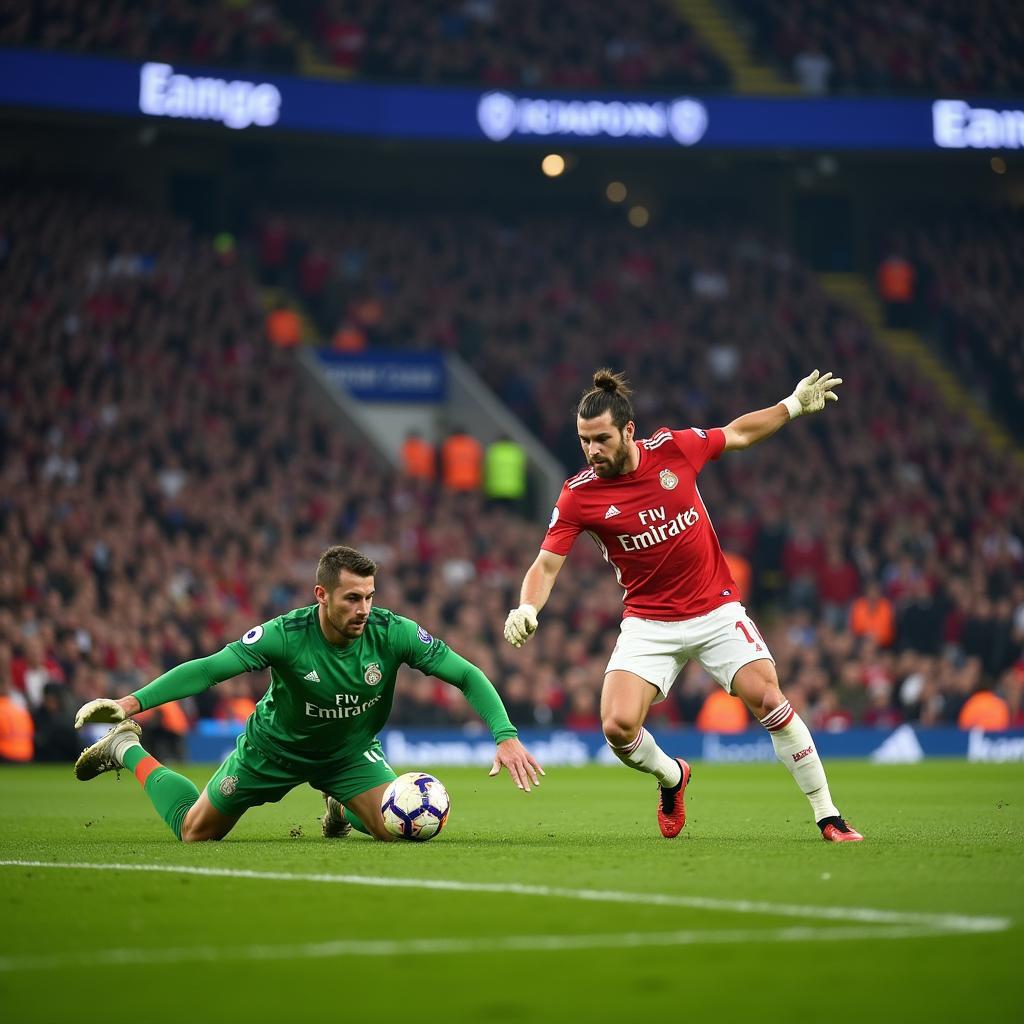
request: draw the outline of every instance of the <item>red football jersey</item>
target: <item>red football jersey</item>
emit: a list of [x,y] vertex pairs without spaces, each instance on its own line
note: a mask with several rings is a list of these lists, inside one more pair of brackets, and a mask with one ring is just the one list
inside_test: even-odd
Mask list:
[[567,556],[577,536],[585,530],[594,538],[624,589],[625,615],[672,622],[701,615],[740,597],[695,482],[698,474],[709,459],[718,459],[725,447],[725,434],[719,427],[706,431],[696,428],[678,431],[660,427],[651,437],[637,442],[641,461],[634,472],[603,479],[588,467],[564,483],[541,549]]

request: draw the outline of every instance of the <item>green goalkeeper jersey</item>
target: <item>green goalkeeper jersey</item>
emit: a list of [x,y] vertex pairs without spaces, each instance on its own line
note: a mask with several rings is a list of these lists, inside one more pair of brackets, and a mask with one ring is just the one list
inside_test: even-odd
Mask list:
[[135,693],[144,709],[199,692],[242,671],[270,669],[271,684],[245,725],[247,738],[271,758],[298,766],[315,766],[356,756],[368,749],[387,720],[392,706],[397,672],[403,663],[458,686],[488,725],[496,742],[517,735],[495,690],[482,672],[416,623],[383,608],[373,608],[361,636],[344,646],[331,644],[323,637],[316,605],[290,611],[250,630],[214,656],[182,664]]

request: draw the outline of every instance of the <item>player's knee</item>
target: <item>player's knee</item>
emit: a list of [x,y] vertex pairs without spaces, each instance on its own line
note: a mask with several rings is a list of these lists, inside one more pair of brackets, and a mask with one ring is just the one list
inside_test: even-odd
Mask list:
[[602,728],[606,741],[613,747],[626,747],[636,738],[640,728],[640,723],[633,721],[627,716],[611,712],[604,715],[602,719]]

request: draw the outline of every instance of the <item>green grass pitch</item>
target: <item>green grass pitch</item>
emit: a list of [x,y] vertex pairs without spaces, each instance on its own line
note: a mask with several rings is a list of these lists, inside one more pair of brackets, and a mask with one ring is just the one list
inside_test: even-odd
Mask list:
[[[476,769],[436,769],[454,797],[452,815],[443,836],[427,844],[377,844],[359,835],[330,843],[319,836],[319,796],[307,788],[247,815],[227,841],[185,846],[174,840],[129,772],[77,784],[68,766],[0,769],[0,1018],[13,1024],[96,1020],[105,1023],[334,1020],[571,1021],[1024,1021],[1024,765],[979,765],[939,761],[905,768],[836,761],[828,765],[833,793],[867,842],[834,846],[821,843],[803,798],[780,767],[696,765],[683,836],[667,842],[656,831],[654,782],[618,768],[551,769],[540,790],[528,796]],[[192,765],[188,774],[201,786],[211,769]],[[59,868],[18,865],[11,861],[59,863]]]

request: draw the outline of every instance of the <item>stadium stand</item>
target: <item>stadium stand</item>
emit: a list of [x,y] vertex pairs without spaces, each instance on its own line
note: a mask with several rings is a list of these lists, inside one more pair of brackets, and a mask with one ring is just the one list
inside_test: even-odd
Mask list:
[[[520,724],[596,725],[596,697],[620,605],[619,588],[594,548],[579,544],[532,643],[515,652],[500,640],[501,625],[544,528],[468,494],[394,475],[310,409],[291,354],[267,342],[256,280],[242,261],[168,216],[57,194],[8,192],[0,202],[0,332],[11,340],[1,353],[0,658],[21,701],[54,724],[56,686],[66,709],[96,695],[124,692],[181,660],[217,649],[258,621],[307,601],[316,554],[330,542],[347,541],[380,561],[379,601],[425,623],[494,678]],[[653,227],[643,234],[596,222],[550,219],[510,227],[483,216],[392,219],[365,214],[329,221],[279,216],[290,256],[276,274],[297,282],[309,243],[321,246],[339,315],[377,302],[372,343],[460,351],[570,466],[578,464],[570,410],[593,368],[607,361],[625,369],[637,384],[642,433],[659,425],[716,424],[780,395],[811,365],[871,366],[871,374],[850,373],[839,406],[778,442],[723,460],[702,477],[702,490],[726,549],[749,563],[753,600],[791,698],[821,729],[849,723],[956,722],[965,701],[982,684],[998,689],[1019,723],[1024,682],[1024,492],[1003,456],[989,452],[875,345],[864,325],[826,298],[809,272],[769,239],[729,224]],[[408,671],[400,681],[395,723],[471,722],[473,716],[456,691]],[[187,715],[232,717],[262,692],[265,679],[245,677],[186,706]],[[691,667],[657,713],[667,721],[694,723],[713,684]],[[892,635],[850,629],[852,605],[874,585],[892,610]]]
[[283,71],[296,70],[300,56],[294,29],[282,18],[278,5],[262,0],[234,3],[217,0],[206,4],[198,0],[177,0],[173,3],[146,4],[131,0],[112,0],[98,4],[87,0],[8,0],[0,5],[0,45],[37,47],[127,56],[139,59],[165,60]]
[[896,226],[881,248],[903,250],[916,276],[916,300],[911,311],[914,324],[935,340],[964,383],[999,415],[1020,442],[1024,442],[1024,341],[1021,336],[1024,309],[1017,284],[1024,274],[1024,221],[1019,210],[997,207],[973,207],[956,215],[938,212]]
[[378,0],[318,0],[283,4],[260,0],[207,3],[185,0],[169,5],[149,5],[130,0],[101,5],[80,0],[35,0],[0,4],[0,45],[22,45],[285,71],[300,68],[306,73],[337,72],[381,79],[447,83],[479,83],[503,87],[725,89],[731,84],[727,67],[682,18],[670,0],[642,0],[626,5],[580,0],[572,4],[550,5],[538,0],[436,0],[399,4]]
[[865,0],[838,5],[824,0],[730,0],[729,7],[749,24],[753,47],[811,93],[941,93],[963,95],[1019,93],[1024,87],[1024,59],[1021,55],[1024,21],[1020,5],[1010,0],[993,0],[978,4],[965,4],[955,0]]

